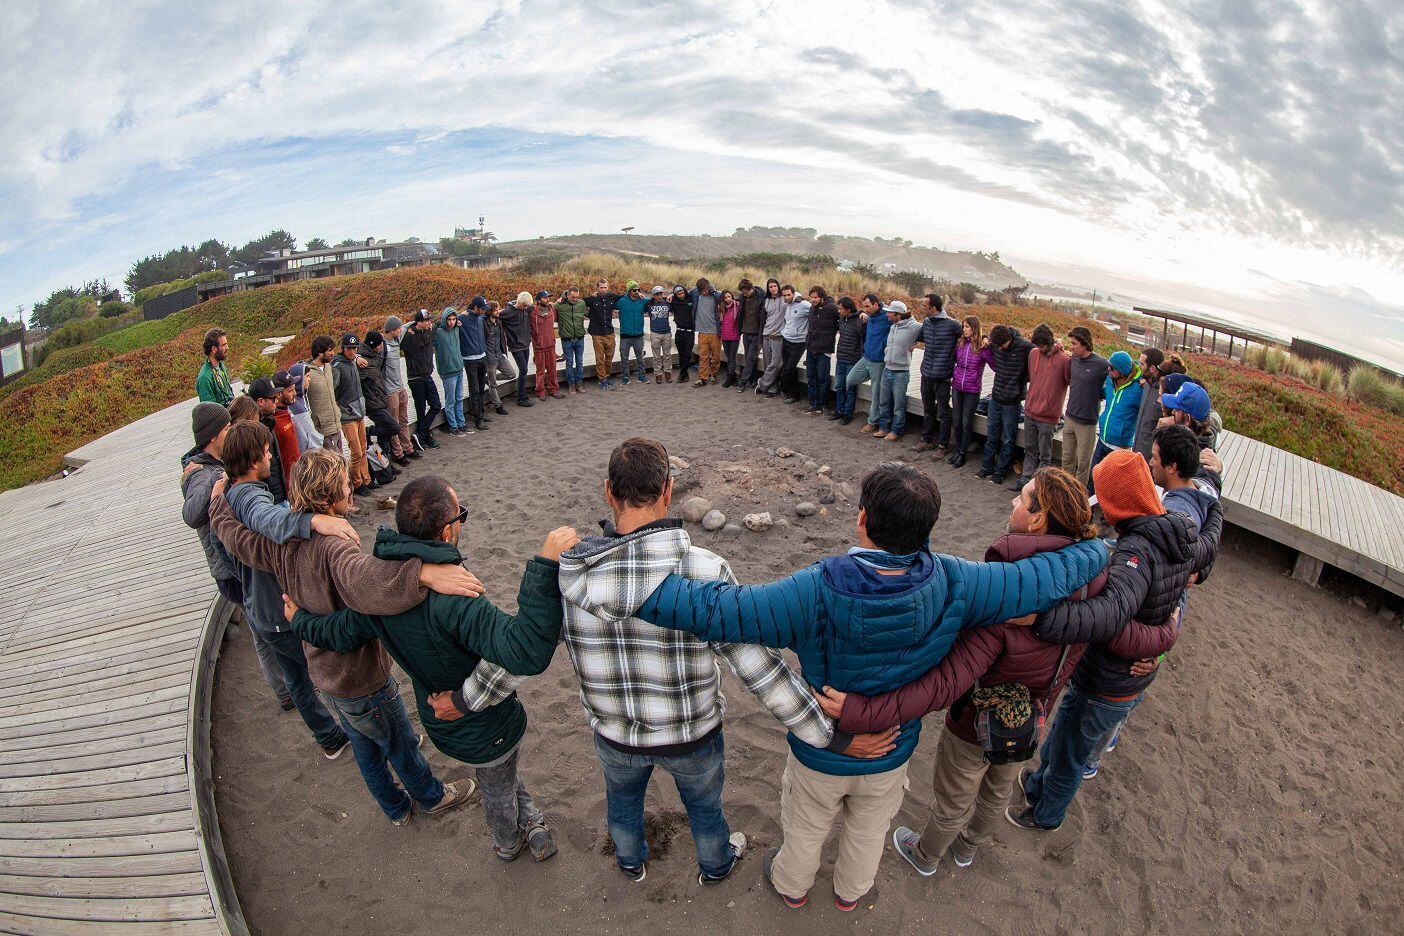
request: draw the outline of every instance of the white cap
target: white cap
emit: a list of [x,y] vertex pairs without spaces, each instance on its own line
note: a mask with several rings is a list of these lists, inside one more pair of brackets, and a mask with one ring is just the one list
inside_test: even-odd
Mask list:
[[890,312],[894,312],[902,316],[907,316],[909,313],[906,304],[899,300],[894,300],[886,305],[886,311]]

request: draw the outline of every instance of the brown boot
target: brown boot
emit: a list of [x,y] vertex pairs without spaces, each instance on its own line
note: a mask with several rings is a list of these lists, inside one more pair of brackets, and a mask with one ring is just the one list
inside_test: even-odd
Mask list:
[[656,384],[663,384],[663,378],[662,374],[655,373],[654,380]]
[[673,383],[673,376],[670,370],[663,374],[664,380],[667,383]]

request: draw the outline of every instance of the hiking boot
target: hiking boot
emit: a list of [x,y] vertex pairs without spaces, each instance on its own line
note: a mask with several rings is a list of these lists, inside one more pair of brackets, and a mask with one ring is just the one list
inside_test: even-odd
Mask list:
[[432,808],[426,811],[429,815],[435,815],[447,811],[474,800],[477,793],[477,781],[471,778],[465,780],[444,784],[444,792],[439,802]]
[[958,452],[949,459],[949,464],[954,468],[962,468],[966,463],[966,456],[964,452]]
[[618,865],[619,870],[630,882],[635,884],[640,883],[646,879],[646,863],[641,863],[640,865],[631,867],[628,866]]
[[988,479],[993,475],[993,471],[982,467],[976,474],[976,478],[982,480]]
[[744,855],[746,844],[746,838],[743,832],[734,832],[729,837],[728,847],[733,857],[732,865],[724,874],[714,875],[699,871],[698,884],[705,886],[712,886],[723,882],[734,873],[739,862]]
[[903,858],[922,876],[930,876],[935,874],[938,869],[937,862],[927,862],[918,856],[918,847],[921,836],[906,826],[899,826],[893,833],[892,839],[895,848],[899,855]]
[[837,411],[835,411],[828,414],[827,421],[838,421],[844,418],[844,414]]
[[411,464],[409,458],[403,455],[400,455],[393,458],[394,463],[403,467],[407,467]]
[[664,382],[669,383],[673,383],[674,379],[671,371],[663,373]]
[[339,744],[331,748],[324,747],[322,750],[325,758],[329,761],[333,761],[339,759],[342,754],[350,748],[350,743],[349,739],[344,738]]
[[506,848],[494,844],[493,849],[495,857],[499,860],[505,862],[511,862],[515,860],[527,846],[526,839],[520,835],[514,845]]
[[1042,832],[1049,832],[1056,831],[1061,828],[1061,824],[1049,827],[1039,824],[1034,817],[1033,807],[1024,808],[1016,812],[1015,807],[1011,806],[1006,809],[1005,814],[1006,819],[1013,825],[1026,830]]
[[547,827],[543,823],[529,828],[526,837],[527,844],[530,849],[535,860],[539,862],[549,859],[557,853],[557,847]]
[[840,425],[845,426],[850,425],[854,418],[855,418],[853,414],[844,414],[839,420]]
[[[773,889],[772,869],[775,858],[780,853],[780,848],[776,847],[768,850],[763,858],[762,865],[763,876]],[[807,905],[808,899],[807,894],[799,897],[792,897],[781,893],[777,890],[776,892],[782,899],[789,909],[798,910]]]
[[655,373],[654,378],[655,384],[663,384],[663,376],[659,373]]
[[915,452],[920,452],[931,451],[935,449],[935,445],[933,442],[926,440],[922,440],[914,449]]
[[902,436],[890,431],[884,438],[885,441],[892,442],[900,441],[902,438]]
[[866,423],[860,431],[863,433],[872,433],[876,428],[875,424],[870,423]]
[[957,867],[964,868],[970,867],[973,862],[978,846],[973,846],[966,843],[962,836],[958,835],[948,849],[948,854],[951,860]]
[[950,446],[942,444],[937,446],[933,453],[933,458],[938,460],[945,458],[951,454]]
[[295,704],[290,697],[287,698],[280,698],[279,703],[281,711],[285,712],[295,710]]

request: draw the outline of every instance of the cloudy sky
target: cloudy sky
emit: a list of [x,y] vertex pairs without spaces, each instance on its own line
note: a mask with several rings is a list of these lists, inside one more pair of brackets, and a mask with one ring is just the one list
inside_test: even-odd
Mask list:
[[1285,334],[1311,334],[1404,367],[1404,5],[1394,0],[1338,3],[1283,0],[1173,3],[1012,0],[992,4],[791,0],[727,2],[356,2],[92,3],[15,0],[5,5],[9,51],[0,64],[0,312],[95,275],[119,281],[133,258],[214,236],[235,243],[282,226],[301,238],[440,236],[484,213],[499,238],[614,230],[723,233],[752,224],[809,226],[838,233],[905,237],[935,246],[996,251],[1029,274],[1256,321]]

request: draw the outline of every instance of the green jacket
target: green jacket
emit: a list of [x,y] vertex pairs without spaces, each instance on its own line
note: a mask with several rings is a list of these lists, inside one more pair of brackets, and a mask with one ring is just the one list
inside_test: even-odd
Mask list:
[[[535,556],[527,563],[518,594],[518,614],[514,617],[499,610],[486,597],[468,598],[430,593],[422,604],[398,616],[370,616],[348,609],[319,617],[300,609],[292,623],[293,630],[308,644],[347,654],[376,638],[411,678],[422,725],[438,750],[467,764],[488,764],[511,751],[521,740],[526,726],[526,712],[515,694],[485,710],[450,721],[439,721],[427,701],[428,694],[458,689],[482,658],[522,677],[541,673],[549,665],[560,637],[563,619],[557,563]],[[373,555],[390,561],[417,558],[429,563],[461,563],[459,550],[444,542],[419,540],[382,527],[378,533]]]
[[196,382],[197,397],[202,402],[213,402],[226,407],[232,402],[234,396],[225,365],[221,362],[217,371],[213,368],[207,360],[199,372]]
[[587,306],[582,298],[574,303],[562,300],[555,304],[559,336],[562,340],[584,338],[586,334],[586,326]]

